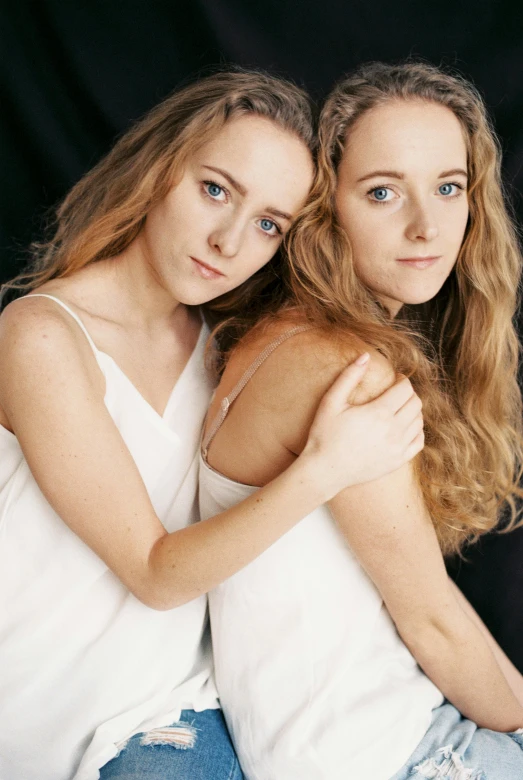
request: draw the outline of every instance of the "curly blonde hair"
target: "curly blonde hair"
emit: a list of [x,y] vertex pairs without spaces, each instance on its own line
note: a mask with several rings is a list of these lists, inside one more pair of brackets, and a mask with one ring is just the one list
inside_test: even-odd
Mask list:
[[[501,187],[499,146],[488,119],[483,101],[473,86],[464,79],[422,62],[393,65],[374,63],[362,67],[336,85],[326,101],[320,119],[319,171],[311,196],[288,241],[291,299],[311,323],[333,331],[353,333],[382,352],[398,372],[408,375],[424,403],[426,447],[415,463],[420,484],[444,553],[456,552],[465,543],[496,527],[502,508],[511,510],[505,528],[513,528],[517,521],[516,498],[523,496],[518,484],[522,472],[523,452],[521,396],[517,381],[519,343],[513,322],[516,310],[521,261],[515,228],[507,212]],[[400,320],[391,320],[355,273],[349,241],[336,218],[334,201],[338,167],[350,129],[366,111],[391,99],[433,101],[451,109],[462,125],[468,153],[470,218],[455,268],[437,297],[422,307],[405,307]]]

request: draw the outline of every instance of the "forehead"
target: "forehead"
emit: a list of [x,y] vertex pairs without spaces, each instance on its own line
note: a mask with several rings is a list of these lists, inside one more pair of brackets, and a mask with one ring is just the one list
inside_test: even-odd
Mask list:
[[258,187],[267,190],[267,186],[278,189],[278,185],[290,184],[291,187],[310,187],[313,170],[311,155],[304,142],[292,133],[282,128],[270,120],[262,117],[250,115],[231,119],[208,141],[195,152],[189,162],[198,165],[213,165],[224,168],[250,192]]
[[400,170],[404,173],[431,172],[458,167],[466,168],[467,152],[462,126],[453,112],[446,107],[434,102],[418,100],[393,100],[370,109],[349,129],[340,168],[346,174],[352,171],[358,176],[362,170],[368,171],[389,169]]

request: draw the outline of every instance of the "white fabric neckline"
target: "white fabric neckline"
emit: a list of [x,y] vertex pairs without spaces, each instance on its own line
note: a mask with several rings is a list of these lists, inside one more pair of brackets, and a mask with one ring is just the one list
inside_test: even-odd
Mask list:
[[57,297],[49,294],[39,293],[32,293],[23,297],[43,297],[54,301],[71,315],[83,332],[87,339],[97,359],[101,356],[109,361],[111,364],[125,380],[135,394],[154,417],[158,420],[167,425],[167,418],[173,404],[173,400],[180,392],[178,389],[185,379],[194,360],[196,354],[200,353],[201,342],[207,335],[207,329],[203,320],[196,343],[189,357],[175,383],[171,391],[162,414],[160,414],[143,395],[125,372],[110,354],[98,348],[94,342],[80,316],[69,307],[69,305]]
[[168,398],[166,405],[162,414],[157,411],[143,395],[113,357],[109,354],[96,348],[97,353],[110,361],[112,365],[119,373],[148,410],[158,419],[167,424],[167,419],[175,398],[181,392],[178,387],[182,386],[196,355],[200,352],[201,341],[207,336],[205,325],[202,323],[196,344],[174,385]]
[[[136,732],[165,726],[179,719],[182,708],[200,710],[218,707],[207,631],[207,599],[203,595],[176,609],[157,612],[134,597],[94,552],[67,525],[41,492],[14,433],[0,431],[0,611],[8,640],[0,643],[0,668],[8,670],[0,678],[0,699],[9,704],[0,708],[0,776],[42,780],[61,778],[96,780],[100,767],[116,756],[119,744]],[[106,385],[99,388],[108,414],[134,462],[153,509],[168,534],[198,522],[198,449],[202,426],[213,388],[204,368],[203,352],[209,330],[205,322],[192,350],[174,383],[162,416],[146,401],[113,358],[88,340]],[[115,473],[114,491],[127,489]],[[55,723],[68,724],[57,741]],[[31,748],[37,739],[40,747],[38,757]],[[72,313],[78,327],[86,333],[80,319]],[[76,442],[71,442],[69,457],[74,457]],[[71,708],[71,701],[86,705]],[[80,432],[79,448],[85,446]],[[64,307],[59,299],[52,305]]]
[[249,494],[261,489],[261,487],[251,485],[234,480],[213,468],[204,457],[200,448],[199,456],[201,465],[208,474],[217,478],[218,481],[226,485],[236,487],[241,490],[249,491]]

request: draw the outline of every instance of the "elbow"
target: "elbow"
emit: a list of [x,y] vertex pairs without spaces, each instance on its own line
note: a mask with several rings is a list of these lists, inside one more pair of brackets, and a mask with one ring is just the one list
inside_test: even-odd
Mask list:
[[137,582],[127,583],[127,585],[132,594],[145,606],[156,611],[167,611],[184,605],[194,597],[186,594],[184,589],[175,582],[171,582],[167,586],[156,578],[153,572],[149,570],[146,575]]
[[184,605],[203,594],[194,587],[194,583],[184,575],[183,567],[178,567],[171,557],[165,555],[165,540],[169,538],[169,534],[165,534],[153,545],[140,573],[130,581],[126,583],[128,588],[137,599],[147,607],[156,611],[168,611]]
[[402,626],[397,625],[398,631],[403,641],[422,668],[431,667],[440,659],[446,657],[449,652],[455,652],[463,641],[462,631],[450,620],[437,616],[425,615]]
[[155,589],[150,587],[146,587],[142,588],[132,588],[131,591],[136,598],[145,606],[156,611],[167,611],[183,605],[176,600],[166,598],[165,595],[155,591]]
[[129,588],[132,594],[145,606],[156,611],[168,611],[184,605],[190,601],[190,597],[185,598],[183,594],[175,593],[166,593],[164,589],[154,585],[153,583],[146,583],[138,587],[135,585]]

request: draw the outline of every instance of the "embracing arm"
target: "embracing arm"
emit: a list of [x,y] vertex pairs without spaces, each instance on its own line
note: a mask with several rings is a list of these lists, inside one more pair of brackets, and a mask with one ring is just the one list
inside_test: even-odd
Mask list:
[[[104,404],[104,389],[101,374],[83,334],[61,313],[40,302],[26,301],[22,306],[5,309],[0,324],[0,405],[6,425],[15,433],[39,487],[55,511],[141,601],[156,609],[170,609],[200,596],[253,560],[303,517],[348,484],[365,477],[370,479],[400,464],[420,450],[421,443],[407,441],[390,456],[382,453],[385,436],[392,440],[399,435],[392,414],[384,410],[372,435],[366,437],[352,465],[339,466],[350,442],[359,440],[366,418],[365,407],[349,409],[345,399],[366,370],[364,365],[349,366],[322,403],[304,453],[283,473],[243,503],[208,520],[168,534],[155,513],[137,467]],[[405,395],[405,388],[394,391]]]
[[[410,463],[371,484],[363,484],[347,488],[330,502],[331,511],[352,549],[380,592],[401,637],[427,675],[461,712],[481,726],[500,731],[511,731],[523,726],[523,708],[516,698],[499,666],[485,633],[472,617],[472,611],[465,608],[447,574],[431,519],[425,507]],[[380,390],[390,381],[385,367],[377,384]]]

